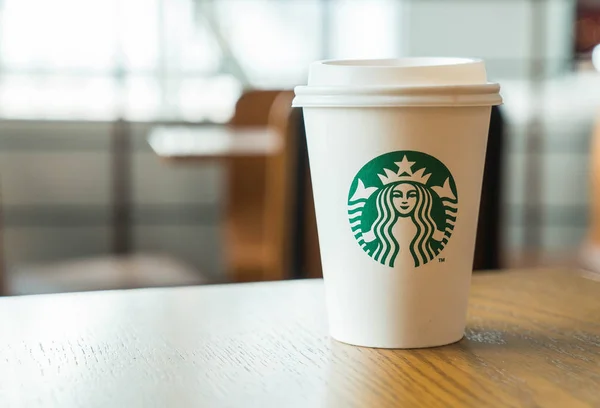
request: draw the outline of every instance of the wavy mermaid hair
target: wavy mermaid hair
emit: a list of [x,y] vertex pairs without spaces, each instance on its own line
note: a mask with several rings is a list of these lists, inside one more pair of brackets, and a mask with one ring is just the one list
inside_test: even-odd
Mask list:
[[417,199],[413,210],[410,215],[417,228],[417,232],[411,242],[409,250],[414,261],[415,267],[425,264],[437,256],[431,245],[431,241],[437,229],[431,214],[433,206],[433,197],[429,188],[419,183],[407,182],[388,184],[378,191],[375,201],[377,212],[377,216],[372,226],[372,230],[379,243],[373,255],[374,259],[383,264],[393,267],[400,250],[399,244],[393,235],[392,230],[400,215],[394,206],[392,195],[394,188],[401,183],[412,184],[417,192]]

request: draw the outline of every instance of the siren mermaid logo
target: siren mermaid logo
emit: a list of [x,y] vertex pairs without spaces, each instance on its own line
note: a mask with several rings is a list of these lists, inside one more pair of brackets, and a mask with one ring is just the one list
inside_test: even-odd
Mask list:
[[351,229],[359,245],[370,257],[384,265],[392,267],[404,258],[418,267],[427,263],[436,257],[444,248],[453,233],[458,211],[458,196],[455,182],[448,168],[436,158],[424,153],[413,151],[395,151],[376,157],[363,166],[354,179],[350,188],[348,202],[348,212]]

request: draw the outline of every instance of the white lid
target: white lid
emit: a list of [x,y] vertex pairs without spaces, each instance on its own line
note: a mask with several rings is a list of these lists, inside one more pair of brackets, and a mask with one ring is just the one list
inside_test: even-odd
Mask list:
[[315,62],[310,65],[308,85],[295,88],[296,96],[292,106],[312,107],[391,106],[486,106],[502,104],[502,99],[499,94],[499,84],[488,83],[484,62],[480,60],[460,58],[406,58],[402,59],[372,60],[332,60]]

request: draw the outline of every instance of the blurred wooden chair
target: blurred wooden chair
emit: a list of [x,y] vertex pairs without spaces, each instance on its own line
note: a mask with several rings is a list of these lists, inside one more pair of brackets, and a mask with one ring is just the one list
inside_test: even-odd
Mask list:
[[302,110],[291,106],[294,95],[293,91],[282,91],[274,101],[270,114],[269,126],[276,132],[280,139],[281,148],[278,153],[267,158],[266,191],[266,213],[265,224],[267,256],[269,261],[264,277],[269,280],[309,277],[317,277],[321,275],[320,257],[308,160]]
[[[229,159],[227,163],[227,191],[225,215],[225,259],[227,274],[232,281],[255,281],[264,280],[265,266],[271,261],[267,260],[269,252],[265,246],[266,170],[267,159],[263,156],[254,157],[238,157]],[[267,126],[269,122],[269,116],[272,105],[281,91],[277,90],[252,90],[244,93],[236,103],[234,115],[228,125],[237,127]]]
[[270,128],[275,132],[279,140],[281,148],[277,153],[266,158],[265,214],[264,218],[265,262],[262,280],[279,280],[291,277],[292,273],[292,261],[294,246],[292,235],[293,219],[296,211],[295,192],[293,182],[296,160],[295,154],[296,150],[295,133],[293,126],[291,105],[294,95],[293,91],[282,91],[276,97],[270,110],[268,123]]
[[285,91],[280,93],[274,102],[270,114],[269,127],[275,131],[280,138],[281,148],[278,153],[267,158],[266,220],[265,224],[267,256],[269,261],[264,277],[269,280],[322,276],[316,222],[310,177],[302,109],[290,107],[294,96],[293,91]]
[[600,274],[600,110],[597,115],[594,129],[592,135],[591,144],[590,167],[590,199],[588,231],[581,255],[581,261],[584,267]]
[[[254,125],[260,124],[261,115],[267,112],[266,124],[277,136],[281,147],[275,154],[250,160],[234,158],[230,164],[230,193],[227,225],[229,238],[226,242],[234,269],[231,273],[237,281],[279,280],[307,276],[306,269],[316,269],[308,266],[312,263],[306,258],[309,253],[312,259],[319,259],[316,227],[306,152],[306,145],[301,109],[292,109],[293,91],[254,91],[243,96],[232,122],[239,124],[237,111],[242,114],[244,104],[252,102]],[[247,186],[252,186],[252,190],[240,189],[242,176]],[[236,202],[245,204],[242,209],[236,209]],[[316,277],[320,271],[320,259],[317,270]],[[264,110],[256,110],[262,104]]]

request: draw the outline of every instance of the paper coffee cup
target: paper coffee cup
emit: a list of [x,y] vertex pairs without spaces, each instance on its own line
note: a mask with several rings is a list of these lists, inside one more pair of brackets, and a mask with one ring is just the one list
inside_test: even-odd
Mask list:
[[460,340],[464,332],[491,105],[501,104],[498,85],[487,82],[484,63],[479,60],[448,58],[410,58],[393,60],[320,61],[310,65],[308,85],[297,87],[293,106],[303,107],[331,336],[340,341],[356,345],[386,348],[414,348],[444,345]]

